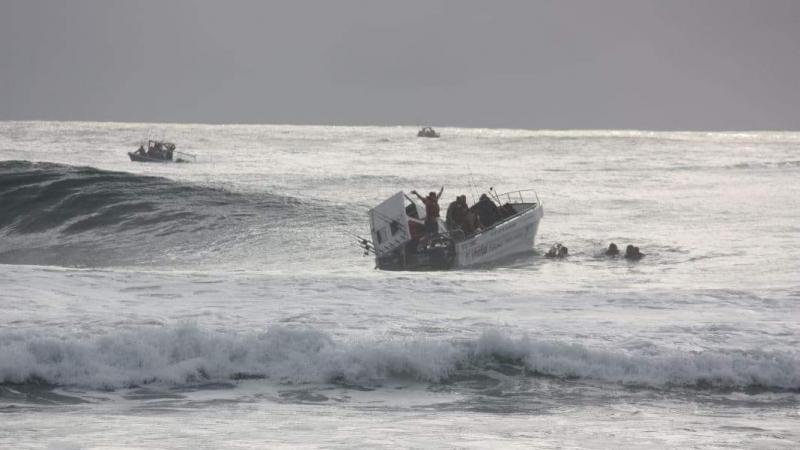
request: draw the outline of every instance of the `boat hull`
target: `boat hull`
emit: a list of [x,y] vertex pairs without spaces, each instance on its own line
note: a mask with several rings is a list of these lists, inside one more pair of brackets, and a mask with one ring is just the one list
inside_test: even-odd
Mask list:
[[154,158],[144,155],[137,154],[132,152],[128,152],[131,161],[138,162],[148,162],[163,163],[167,163],[174,162],[171,160]]
[[486,264],[517,254],[532,251],[540,221],[543,216],[543,208],[539,206],[525,211],[518,215],[493,227],[456,244],[454,267],[462,268]]

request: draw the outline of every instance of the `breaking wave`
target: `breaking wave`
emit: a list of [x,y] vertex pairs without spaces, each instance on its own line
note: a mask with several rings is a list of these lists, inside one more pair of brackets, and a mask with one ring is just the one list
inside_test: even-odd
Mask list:
[[243,194],[156,177],[57,164],[20,161],[0,162],[0,263],[43,264],[74,266],[95,266],[160,262],[171,259],[183,259],[199,254],[197,249],[227,248],[251,233],[289,220],[298,215],[304,205],[296,199],[270,194]]
[[497,331],[487,332],[473,340],[357,340],[341,341],[316,330],[297,330],[276,326],[261,334],[244,335],[207,331],[192,324],[122,332],[94,338],[64,338],[33,336],[28,332],[0,331],[0,384],[39,383],[54,386],[76,386],[100,389],[126,388],[153,383],[177,385],[202,381],[226,381],[250,378],[262,378],[281,383],[335,383],[369,385],[393,378],[410,379],[433,383],[442,383],[490,371],[499,364],[518,366],[521,376],[543,376],[561,379],[580,379],[652,388],[681,387],[742,390],[752,388],[795,391],[800,389],[800,355],[792,353],[741,351],[633,353],[589,348],[581,345],[510,337]]

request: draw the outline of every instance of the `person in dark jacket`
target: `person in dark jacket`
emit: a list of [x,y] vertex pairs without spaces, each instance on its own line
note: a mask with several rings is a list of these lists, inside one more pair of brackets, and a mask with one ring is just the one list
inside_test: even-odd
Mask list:
[[485,194],[482,194],[476,205],[476,210],[477,208],[480,223],[483,228],[487,228],[496,223],[500,216],[497,205]]
[[458,229],[460,229],[466,232],[465,226],[466,224],[466,216],[469,210],[466,201],[466,195],[456,196],[456,200],[449,205],[446,216],[446,225],[449,232]]

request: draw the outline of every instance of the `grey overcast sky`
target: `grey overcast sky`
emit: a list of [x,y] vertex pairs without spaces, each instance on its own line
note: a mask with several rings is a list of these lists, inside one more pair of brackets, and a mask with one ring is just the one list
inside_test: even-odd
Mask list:
[[800,130],[800,0],[632,0],[474,1],[288,0],[284,1],[200,0],[129,1],[111,0],[0,0],[0,120],[79,120],[169,122],[459,126],[543,129]]

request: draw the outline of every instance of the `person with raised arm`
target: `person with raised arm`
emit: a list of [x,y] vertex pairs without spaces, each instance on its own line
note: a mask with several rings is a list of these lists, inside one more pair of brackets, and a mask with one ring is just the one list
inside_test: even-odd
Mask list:
[[411,193],[417,196],[425,206],[426,213],[425,224],[425,230],[427,234],[438,234],[439,230],[438,223],[438,219],[440,216],[440,210],[438,201],[444,190],[443,185],[438,194],[432,190],[427,197],[423,197],[415,190],[411,191]]

